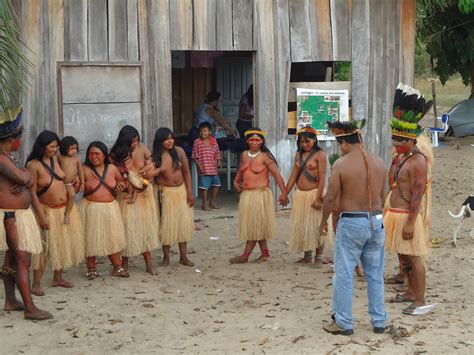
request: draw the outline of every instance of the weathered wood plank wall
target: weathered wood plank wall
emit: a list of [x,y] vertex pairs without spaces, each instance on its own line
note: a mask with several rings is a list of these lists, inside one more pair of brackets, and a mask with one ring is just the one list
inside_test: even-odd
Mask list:
[[[257,123],[269,131],[268,142],[280,161],[290,161],[294,151],[294,138],[288,137],[286,130],[289,75],[292,62],[319,61],[352,61],[352,110],[354,119],[368,118],[366,144],[370,150],[387,157],[390,147],[387,121],[390,116],[393,91],[399,79],[413,85],[414,77],[415,0],[122,0],[15,0],[17,9],[21,9],[22,38],[33,51],[32,59],[36,66],[31,90],[24,99],[28,138],[25,149],[41,130],[47,128],[58,129],[56,69],[57,61],[114,62],[142,62],[142,79],[143,125],[145,140],[150,144],[155,129],[163,125],[172,126],[172,89],[171,50],[254,50]],[[282,167],[285,176],[289,172],[286,165]]]

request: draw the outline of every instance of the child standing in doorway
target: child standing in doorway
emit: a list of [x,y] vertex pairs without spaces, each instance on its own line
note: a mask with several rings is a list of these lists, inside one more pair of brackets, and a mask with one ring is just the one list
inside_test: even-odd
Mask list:
[[73,185],[77,178],[79,181],[79,191],[84,192],[84,174],[81,162],[77,154],[79,149],[77,140],[71,136],[66,136],[61,140],[59,149],[60,153],[59,158],[59,163],[61,168],[65,174],[64,183],[66,187],[68,200],[64,218],[64,224],[70,224],[70,214],[76,199],[76,191]]
[[198,169],[199,178],[198,179],[198,186],[202,193],[202,210],[209,210],[207,203],[208,199],[208,191],[210,190],[209,208],[217,209],[216,201],[219,188],[221,184],[217,169],[222,166],[220,151],[217,142],[211,134],[212,127],[210,123],[204,122],[199,125],[200,136],[201,137],[195,140],[193,148],[192,157],[195,161]]

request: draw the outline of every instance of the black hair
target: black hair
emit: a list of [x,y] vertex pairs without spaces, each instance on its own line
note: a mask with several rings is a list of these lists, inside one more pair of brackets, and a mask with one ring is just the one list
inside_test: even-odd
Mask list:
[[320,148],[318,144],[317,135],[312,132],[303,132],[299,134],[297,140],[297,146],[298,152],[303,152],[303,148],[300,146],[300,142],[301,138],[313,139],[315,140],[312,150],[316,151],[322,150],[322,148]]
[[[262,135],[258,133],[253,133],[245,137],[245,150],[250,150],[249,144],[247,143],[247,139],[251,137],[251,136],[255,134],[263,140],[263,142],[260,148],[260,152],[261,151],[268,154],[267,155],[278,165],[276,159],[272,153],[268,148],[265,143],[265,137]],[[254,130],[261,131],[261,129],[257,127],[252,127],[247,130]]]
[[140,136],[138,130],[132,126],[128,125],[123,126],[118,135],[117,139],[115,143],[111,149],[110,154],[114,160],[118,164],[122,164],[126,160],[130,158],[132,154],[131,146],[134,139],[138,137],[139,142],[140,140]]
[[415,146],[417,143],[417,139],[409,138],[393,135],[392,136],[392,140],[399,142],[410,142],[408,141],[413,140]]
[[209,122],[205,121],[205,122],[200,123],[198,128],[200,129],[203,128],[209,128],[207,129],[212,130],[212,126]]
[[53,132],[48,130],[43,130],[37,137],[33,145],[32,150],[28,157],[26,162],[34,160],[42,160],[44,156],[46,146],[55,141],[56,141],[59,146],[60,140],[57,134]]
[[206,103],[209,103],[214,101],[220,98],[221,95],[222,94],[217,91],[213,90],[214,91],[210,91],[206,96]]
[[251,84],[248,88],[245,94],[245,95],[247,98],[248,103],[250,107],[253,107],[253,84]]
[[77,140],[74,137],[70,136],[66,136],[61,140],[59,148],[59,151],[62,156],[67,156],[70,148],[71,146],[76,145],[78,148],[79,150],[79,145]]
[[92,148],[96,148],[100,150],[103,153],[104,157],[104,164],[107,165],[110,163],[108,156],[108,150],[106,146],[103,142],[99,141],[94,141],[89,144],[89,145],[86,152],[84,164],[89,167],[93,169],[93,165],[90,161],[88,156],[89,152]]
[[337,142],[340,144],[344,141],[349,144],[362,144],[362,141],[360,137],[359,133],[355,133],[350,135],[344,136],[336,137]]
[[[172,131],[166,127],[161,127],[156,131],[153,143],[153,150],[152,157],[155,164],[157,168],[161,167],[163,150],[162,143],[169,138],[170,134],[174,138]],[[179,168],[182,163],[175,146],[174,146],[168,151],[172,159],[175,170]]]

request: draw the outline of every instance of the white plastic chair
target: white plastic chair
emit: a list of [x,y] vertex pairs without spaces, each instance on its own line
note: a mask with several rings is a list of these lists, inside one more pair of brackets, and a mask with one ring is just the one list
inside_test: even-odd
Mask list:
[[432,147],[438,147],[439,145],[438,136],[440,133],[444,133],[447,131],[448,127],[449,115],[444,113],[441,117],[441,119],[442,127],[428,127],[427,129],[431,132],[432,142]]

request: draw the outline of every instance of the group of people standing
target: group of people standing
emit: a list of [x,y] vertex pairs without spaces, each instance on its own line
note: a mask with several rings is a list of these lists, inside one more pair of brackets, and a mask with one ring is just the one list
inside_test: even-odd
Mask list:
[[[184,150],[175,146],[172,130],[163,127],[156,130],[152,152],[142,143],[137,129],[127,125],[122,128],[110,153],[103,142],[96,141],[88,144],[83,165],[77,156],[78,142],[72,137],[59,138],[54,132],[44,131],[37,137],[24,169],[10,154],[19,148],[22,130],[20,108],[0,123],[0,212],[4,212],[4,236],[0,236],[0,247],[6,251],[2,273],[5,286],[5,310],[23,309],[27,319],[49,319],[52,315],[35,307],[30,294],[45,295],[40,282],[49,259],[54,270],[52,286],[73,287],[71,283],[63,278],[62,270],[86,260],[88,280],[98,277],[95,257],[108,256],[113,267],[112,276],[128,277],[128,257],[143,255],[147,272],[153,273],[151,251],[161,243],[163,251],[162,267],[170,263],[170,246],[178,243],[181,265],[193,266],[187,255],[187,245],[193,235],[195,198],[192,192],[190,168]],[[410,88],[401,85],[395,94],[394,117],[391,123],[395,154],[389,173],[390,193],[386,196],[387,174],[383,160],[363,148],[361,133],[364,121],[328,122],[328,128],[335,136],[342,154],[332,167],[329,186],[325,187],[327,163],[326,153],[317,145],[317,131],[310,127],[304,127],[297,132],[297,150],[291,175],[286,184],[279,171],[276,159],[265,144],[266,132],[258,127],[248,127],[243,133],[246,148],[243,152],[233,186],[240,193],[239,212],[239,237],[246,243],[243,253],[230,259],[231,264],[246,263],[257,243],[261,252],[257,262],[267,261],[270,257],[268,242],[276,235],[275,209],[268,179],[272,175],[281,193],[278,201],[283,207],[289,203],[289,193],[296,187],[292,203],[290,245],[292,251],[305,254],[299,262],[322,264],[324,247],[332,232],[327,222],[332,212],[334,217],[333,226],[336,231],[333,288],[333,323],[323,328],[330,333],[348,335],[353,333],[352,308],[354,270],[361,261],[368,286],[369,309],[375,333],[384,332],[387,320],[384,303],[384,246],[399,253],[400,271],[408,280],[408,290],[396,297],[396,302],[411,302],[403,313],[412,314],[425,304],[424,294],[425,260],[428,250],[426,224],[429,214],[429,191],[432,156],[429,146],[422,143],[420,120],[429,108],[423,97]],[[209,124],[200,123],[200,133],[205,145],[211,145]],[[29,281],[30,254],[34,271],[32,288]],[[23,304],[15,298],[15,282],[23,298]],[[75,203],[78,191],[83,193],[79,206]],[[217,152],[209,151],[214,157],[214,164],[218,164]]]

